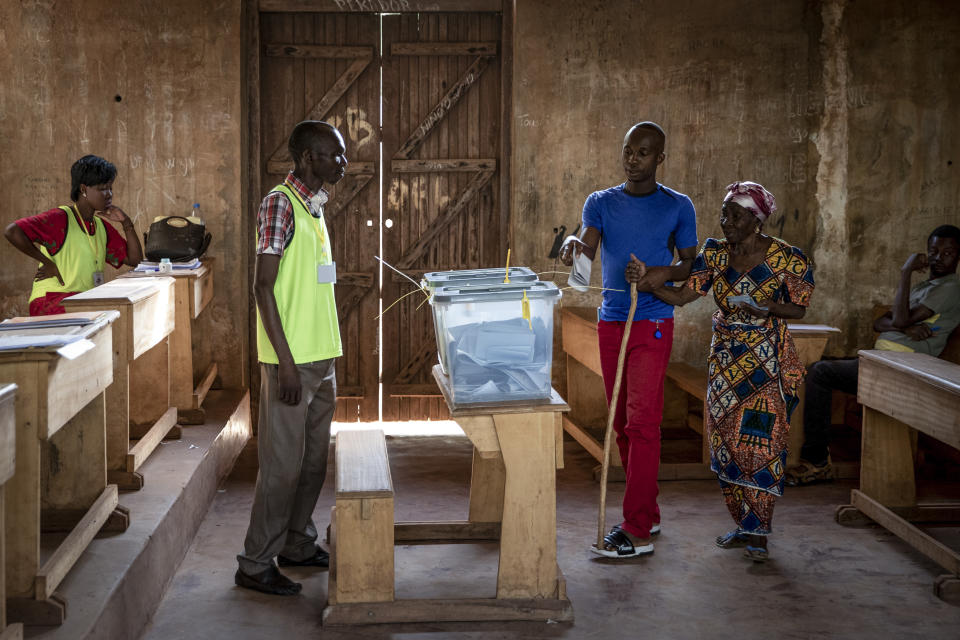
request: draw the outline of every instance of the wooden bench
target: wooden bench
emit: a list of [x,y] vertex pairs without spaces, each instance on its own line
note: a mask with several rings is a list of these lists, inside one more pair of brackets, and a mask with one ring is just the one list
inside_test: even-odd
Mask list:
[[709,443],[704,430],[705,420],[707,413],[706,399],[708,384],[708,378],[706,369],[697,367],[681,362],[669,362],[666,372],[666,378],[688,395],[687,426],[701,436],[702,445],[701,462],[711,477],[713,473],[709,471],[710,459],[710,452]]
[[335,452],[335,505],[331,510],[331,559],[329,572],[328,603],[332,606],[348,603],[392,602],[394,598],[394,507],[393,488],[385,440],[383,431],[350,430],[337,432]]
[[15,384],[0,383],[0,640],[20,640],[22,636],[22,624],[7,625],[6,618],[5,573],[4,569],[6,563],[5,552],[4,511],[5,483],[13,477],[15,469],[15,438],[16,432],[15,409],[15,396],[17,388]]
[[919,504],[917,500],[912,439],[913,429],[955,448],[960,448],[960,366],[925,354],[867,350],[859,352],[858,400],[864,407],[860,483],[860,489],[851,491],[851,505],[839,506],[836,516],[840,524],[857,524],[861,513],[883,526],[951,573],[936,580],[935,591],[941,598],[960,602],[960,554],[918,529],[912,522],[960,522],[960,504]]

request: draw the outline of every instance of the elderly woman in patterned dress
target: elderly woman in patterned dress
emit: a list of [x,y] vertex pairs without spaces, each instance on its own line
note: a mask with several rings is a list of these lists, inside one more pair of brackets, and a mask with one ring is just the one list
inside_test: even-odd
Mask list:
[[774,196],[756,182],[738,182],[729,186],[721,208],[720,221],[725,240],[707,239],[695,261],[689,277],[682,288],[664,287],[653,291],[662,300],[680,306],[712,292],[718,308],[713,317],[713,336],[709,354],[706,429],[711,455],[711,468],[718,475],[726,504],[738,527],[715,540],[721,548],[746,547],[744,556],[760,563],[768,558],[766,537],[771,531],[772,516],[776,497],[782,495],[790,415],[797,403],[797,387],[805,373],[785,321],[804,317],[814,287],[812,267],[800,249],[763,233],[763,224],[776,209]]

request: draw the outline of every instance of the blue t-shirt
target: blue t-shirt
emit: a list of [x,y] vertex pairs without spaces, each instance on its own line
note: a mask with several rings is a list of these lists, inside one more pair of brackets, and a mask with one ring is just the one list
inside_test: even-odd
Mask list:
[[[602,283],[605,289],[599,315],[602,321],[625,321],[630,307],[629,287],[623,274],[632,254],[650,266],[667,266],[673,263],[673,245],[679,249],[697,246],[695,210],[689,197],[659,184],[653,193],[643,196],[630,195],[624,191],[624,184],[592,193],[584,204],[582,221],[583,227],[595,227],[601,234]],[[673,307],[652,294],[639,292],[634,320],[673,318]]]

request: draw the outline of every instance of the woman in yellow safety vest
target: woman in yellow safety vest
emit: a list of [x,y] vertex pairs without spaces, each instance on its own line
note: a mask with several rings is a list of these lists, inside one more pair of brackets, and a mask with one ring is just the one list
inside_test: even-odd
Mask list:
[[[6,227],[4,234],[8,241],[23,253],[39,262],[32,289],[29,307],[31,316],[65,313],[62,299],[104,283],[104,265],[108,263],[117,268],[124,264],[134,266],[142,260],[142,249],[134,224],[123,210],[112,204],[112,189],[117,170],[111,162],[94,155],[86,155],[74,163],[71,169],[71,205],[57,207],[39,214],[17,220]],[[111,225],[104,224],[104,219],[122,225],[123,236]]]

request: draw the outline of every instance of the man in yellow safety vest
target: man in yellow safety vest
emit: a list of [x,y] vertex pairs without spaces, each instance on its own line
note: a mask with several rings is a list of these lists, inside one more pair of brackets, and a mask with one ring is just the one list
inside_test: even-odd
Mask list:
[[258,215],[254,292],[257,309],[257,348],[261,374],[258,444],[259,470],[251,518],[235,579],[236,585],[276,595],[294,595],[302,586],[281,574],[274,560],[281,566],[328,567],[329,554],[317,545],[317,529],[311,518],[326,474],[331,422],[336,404],[335,360],[342,352],[334,294],[336,271],[322,211],[328,196],[322,185],[336,183],[343,177],[347,164],[344,141],[337,129],[325,122],[305,121],[296,125],[287,143],[296,168],[263,199]]

